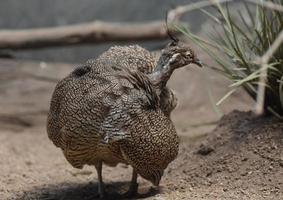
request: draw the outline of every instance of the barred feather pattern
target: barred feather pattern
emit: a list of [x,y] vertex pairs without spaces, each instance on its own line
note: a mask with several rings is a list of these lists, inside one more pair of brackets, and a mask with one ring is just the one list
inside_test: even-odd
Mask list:
[[141,176],[151,181],[157,177],[162,175],[163,171],[172,160],[177,156],[179,141],[173,124],[169,117],[163,110],[161,105],[162,101],[155,91],[146,74],[153,72],[156,62],[148,51],[138,46],[129,46],[127,47],[113,47],[104,53],[95,60],[90,60],[83,66],[78,67],[69,75],[57,84],[51,100],[50,110],[47,122],[47,131],[49,137],[57,147],[61,148],[67,160],[76,168],[82,168],[84,164],[93,165],[100,161],[111,166],[115,166],[119,163],[124,163],[132,165]]

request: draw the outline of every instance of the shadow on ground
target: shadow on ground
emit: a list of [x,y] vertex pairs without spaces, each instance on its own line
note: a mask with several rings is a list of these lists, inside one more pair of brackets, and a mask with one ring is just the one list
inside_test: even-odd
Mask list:
[[[99,199],[97,187],[97,183],[91,182],[87,184],[67,183],[62,183],[55,185],[49,185],[37,187],[29,191],[25,191],[23,195],[15,199],[18,200],[92,200]],[[155,189],[151,188],[144,193],[140,193],[135,196],[131,198],[124,196],[125,188],[129,188],[130,182],[114,182],[116,183],[107,184],[105,185],[106,189],[106,196],[104,199],[112,200],[113,199],[117,200],[130,199],[141,199],[150,197],[156,195],[159,191]]]

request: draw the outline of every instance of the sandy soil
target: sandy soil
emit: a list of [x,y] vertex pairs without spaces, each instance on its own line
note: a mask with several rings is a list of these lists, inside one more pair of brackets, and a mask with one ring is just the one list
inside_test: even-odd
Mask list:
[[[259,119],[253,117],[251,113],[241,112],[234,112],[222,118],[216,127],[219,115],[214,112],[212,102],[220,98],[227,91],[226,82],[210,71],[203,72],[193,68],[187,68],[176,73],[170,83],[179,97],[179,106],[174,113],[173,118],[182,142],[178,158],[171,163],[163,179],[159,190],[152,189],[150,184],[139,178],[140,187],[138,199],[278,199],[283,198],[283,185],[282,124],[273,118]],[[55,148],[47,137],[45,127],[46,116],[49,105],[50,96],[57,80],[69,73],[72,67],[66,64],[57,64],[0,60],[0,175],[0,200],[5,199],[73,200],[84,199],[88,200],[97,198],[97,180],[95,171],[93,167],[87,165],[83,170],[74,169],[67,163],[59,149]],[[123,199],[122,193],[128,189],[131,168],[120,164],[117,168],[104,167],[103,172],[108,194],[108,199]],[[250,109],[251,102],[243,92],[238,92],[220,108],[224,114],[236,108],[242,110]]]
[[[217,127],[204,138],[199,140],[191,145],[185,144],[181,147],[180,154],[177,160],[170,166],[169,170],[170,174],[165,177],[164,182],[173,181],[171,191],[175,190],[174,194],[169,193],[168,199],[258,199],[283,199],[283,123],[274,118],[257,118],[250,112],[244,112],[234,111],[220,120]],[[178,184],[174,183],[174,177],[180,178]],[[171,187],[166,187],[168,192]]]

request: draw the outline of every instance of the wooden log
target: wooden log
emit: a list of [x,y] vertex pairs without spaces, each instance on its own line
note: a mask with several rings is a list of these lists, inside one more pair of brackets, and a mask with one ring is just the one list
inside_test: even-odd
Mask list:
[[7,49],[13,50],[30,49],[42,48],[58,46],[63,46],[83,44],[99,43],[117,41],[133,41],[165,39],[168,37],[165,24],[161,21],[156,21],[144,23],[115,23],[95,21],[95,22],[64,26],[47,28],[38,28],[19,30],[0,30],[0,50]]

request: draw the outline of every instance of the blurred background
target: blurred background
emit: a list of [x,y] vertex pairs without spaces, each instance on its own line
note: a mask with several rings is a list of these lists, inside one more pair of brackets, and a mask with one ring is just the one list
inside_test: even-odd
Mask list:
[[[46,131],[46,119],[52,93],[58,81],[69,74],[75,67],[89,59],[94,58],[112,46],[117,44],[121,45],[138,44],[147,49],[158,53],[170,41],[168,37],[161,40],[134,41],[120,42],[111,42],[60,47],[54,47],[26,50],[0,50],[0,160],[0,198],[9,199],[12,194],[20,199],[23,192],[39,185],[74,181],[84,183],[94,178],[90,172],[87,179],[81,176],[69,176],[70,173],[77,173],[63,158],[60,151],[49,141]],[[0,34],[6,30],[16,30],[47,27],[57,27],[99,20],[109,22],[126,22],[131,23],[156,21],[165,21],[167,11],[177,6],[199,1],[179,0],[153,0],[149,1],[133,0],[48,0],[0,0]],[[193,140],[192,138],[201,137],[215,128],[217,121],[225,114],[236,108],[240,110],[250,110],[251,100],[242,90],[237,91],[221,106],[215,106],[216,102],[230,90],[228,86],[230,82],[220,75],[205,67],[201,69],[192,65],[175,71],[168,85],[175,91],[178,98],[178,107],[174,110],[172,118],[183,143]],[[194,11],[183,16],[182,20],[192,32],[199,34],[206,28],[209,22],[204,14],[199,11]],[[212,66],[213,62],[201,49],[196,46],[187,38],[185,42],[191,47],[202,62]],[[120,180],[120,174],[116,174],[113,179]],[[5,58],[1,56],[6,54],[12,58]]]
[[[49,107],[49,102],[54,88],[57,82],[68,74],[79,64],[96,57],[113,45],[123,45],[138,44],[151,51],[158,53],[170,40],[166,33],[166,38],[150,40],[115,42],[77,44],[73,46],[48,47],[44,48],[12,50],[0,50],[0,54],[8,54],[12,59],[0,58],[0,129],[21,131],[25,128],[39,127],[45,135],[45,122]],[[13,0],[0,0],[0,31],[55,27],[85,23],[99,20],[106,22],[137,23],[157,21],[164,22],[164,28],[168,11],[177,7],[199,1],[177,0],[159,0],[147,1],[133,0],[129,1],[125,0],[83,0],[79,1],[73,0],[58,0],[54,1],[38,0],[27,0],[23,1]],[[249,99],[241,92],[235,92],[229,100],[219,107],[215,105],[218,100],[229,91],[228,82],[225,78],[207,68],[201,70],[193,66],[189,66],[175,71],[169,83],[178,96],[179,104],[172,117],[180,133],[186,136],[194,134],[203,134],[214,127],[220,117],[234,108],[241,109],[248,109]],[[189,30],[197,35],[201,35],[211,30],[210,24],[212,21],[202,12],[196,10],[182,15],[182,22],[187,26]],[[214,64],[205,52],[193,44],[189,38],[178,35],[183,41],[190,45],[202,62],[210,65]],[[235,12],[242,9],[234,2],[233,7]]]
[[[22,1],[16,0],[0,0],[0,29],[21,29],[45,27],[51,27],[89,22],[97,20],[112,22],[140,22],[158,20],[165,20],[167,11],[177,6],[193,2],[197,0],[154,0],[150,1],[130,0],[80,0],[81,1],[73,0],[57,0],[53,1],[39,0],[26,0]],[[43,61],[79,62],[95,57],[114,44],[110,42],[106,44],[90,45],[85,45],[69,47],[52,48],[14,52],[13,53],[17,58],[32,59]],[[186,15],[184,19],[194,19],[188,21],[197,32],[200,28],[200,26],[203,22],[204,16],[197,12],[193,12],[192,14]],[[167,43],[162,41],[137,42],[150,50],[157,50],[163,47]],[[138,43],[133,41],[132,43]]]

